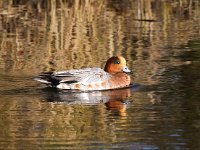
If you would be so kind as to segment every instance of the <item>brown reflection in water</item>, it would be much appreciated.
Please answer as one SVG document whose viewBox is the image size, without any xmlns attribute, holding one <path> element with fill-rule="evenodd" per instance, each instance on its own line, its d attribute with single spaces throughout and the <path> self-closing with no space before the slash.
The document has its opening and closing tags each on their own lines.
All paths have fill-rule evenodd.
<svg viewBox="0 0 200 150">
<path fill-rule="evenodd" d="M 13 73 L 24 72 L 27 74 L 36 75 L 39 71 L 56 70 L 97 66 L 98 67 L 103 67 L 105 60 L 111 56 L 121 53 L 127 58 L 129 67 L 135 70 L 135 79 L 140 82 L 154 82 L 150 77 L 168 66 L 180 65 L 185 62 L 181 62 L 175 58 L 171 58 L 167 62 L 163 61 L 167 57 L 173 55 L 177 55 L 183 51 L 181 48 L 173 49 L 175 52 L 168 48 L 169 44 L 172 47 L 178 44 L 184 45 L 190 38 L 200 34 L 198 27 L 200 23 L 198 18 L 199 14 L 199 1 L 190 1 L 190 0 L 175 2 L 177 1 L 150 1 L 146 0 L 136 1 L 103 1 L 105 0 L 96 1 L 92 0 L 83 2 L 78 0 L 72 1 L 47 1 L 43 0 L 29 1 L 14 0 L 8 2 L 5 0 L 0 2 L 0 29 L 1 33 L 0 40 L 0 66 L 4 71 Z"/>
<path fill-rule="evenodd" d="M 91 105 L 95 105 L 101 103 L 105 104 L 108 110 L 112 110 L 114 111 L 116 110 L 119 114 L 121 116 L 126 116 L 126 104 L 130 102 L 129 98 L 133 89 L 129 88 L 123 88 L 125 89 L 120 89 L 103 91 L 83 92 L 72 92 L 68 91 L 60 92 L 51 92 L 47 90 L 45 96 L 46 101 L 49 102 L 53 102 L 55 103 L 60 102 L 64 104 L 74 104 Z"/>
<path fill-rule="evenodd" d="M 1 137 L 5 137 L 5 139 L 12 142 L 8 145 L 11 147 L 22 147 L 26 145 L 33 145 L 33 147 L 39 144 L 45 144 L 50 145 L 56 140 L 60 140 L 59 144 L 62 144 L 62 142 L 69 144 L 81 143 L 83 139 L 86 141 L 90 141 L 91 136 L 95 139 L 106 142 L 116 142 L 116 129 L 117 123 L 121 124 L 125 123 L 127 119 L 126 109 L 126 104 L 119 102 L 125 101 L 129 99 L 131 93 L 131 89 L 120 89 L 118 90 L 109 91 L 86 93 L 63 93 L 63 95 L 59 93 L 54 92 L 55 96 L 49 95 L 49 96 L 55 98 L 53 102 L 47 102 L 47 96 L 35 97 L 31 95 L 29 96 L 27 95 L 22 97 L 18 96 L 14 97 L 8 96 L 4 96 L 4 100 L 0 106 L 2 122 L 1 123 Z M 111 117 L 115 118 L 117 114 L 116 113 L 112 114 L 112 112 L 117 110 L 120 117 L 112 121 Z M 36 139 L 45 137 L 45 139 L 41 141 Z M 22 138 L 26 136 L 26 139 Z M 96 102 L 96 104 L 91 102 Z M 47 95 L 51 92 L 47 93 Z"/>
<path fill-rule="evenodd" d="M 125 56 L 131 69 L 134 68 L 134 81 L 141 83 L 153 83 L 152 75 L 159 74 L 168 67 L 186 64 L 175 57 L 188 50 L 185 46 L 189 40 L 199 36 L 200 17 L 200 9 L 199 0 L 194 1 L 190 0 L 168 1 L 149 0 L 127 1 L 110 0 L 66 1 L 54 1 L 36 0 L 32 1 L 16 0 L 0 0 L 0 68 L 3 73 L 8 74 L 13 73 L 12 79 L 16 80 L 15 74 L 23 74 L 35 75 L 41 71 L 79 68 L 89 66 L 103 67 L 104 63 L 110 56 L 121 53 Z M 88 100 L 102 101 L 105 97 L 105 102 L 96 105 L 86 106 L 76 104 L 50 103 L 46 102 L 46 97 L 38 95 L 36 96 L 24 94 L 20 95 L 14 94 L 3 95 L 1 99 L 0 110 L 1 117 L 0 128 L 1 126 L 0 134 L 3 139 L 0 148 L 4 148 L 2 144 L 11 149 L 25 145 L 29 144 L 33 146 L 40 144 L 44 141 L 44 145 L 55 143 L 54 140 L 62 144 L 67 142 L 73 144 L 80 143 L 84 140 L 91 141 L 91 134 L 96 139 L 109 143 L 117 141 L 116 124 L 128 120 L 129 115 L 122 101 L 131 94 L 126 90 L 117 98 L 118 93 L 98 95 L 93 93 L 93 97 Z M 157 110 L 149 112 L 135 110 L 131 118 L 131 125 L 138 121 L 134 116 L 156 120 L 158 117 L 158 127 L 154 126 L 156 133 L 151 134 L 153 142 L 161 140 L 156 136 L 163 130 L 162 114 L 162 110 Z M 138 109 L 142 109 L 144 105 L 149 106 L 150 100 L 144 97 L 142 92 L 131 95 L 138 105 Z M 79 94 L 68 99 L 78 102 L 87 101 L 88 94 L 84 95 Z M 147 125 L 148 122 L 141 122 L 137 127 L 138 131 L 151 131 Z M 119 112 L 119 120 L 113 120 L 109 118 L 108 108 L 111 114 L 116 110 Z M 24 87 L 28 80 L 21 82 L 12 82 L 12 88 Z M 150 93 L 152 105 L 160 101 L 160 97 L 155 97 L 155 93 Z M 142 139 L 142 133 L 132 135 L 131 140 Z M 1 89 L 10 89 L 10 82 L 3 82 Z M 172 124 L 164 119 L 164 125 Z M 183 115 L 178 113 L 176 119 Z M 167 139 L 161 139 L 162 143 Z M 183 44 L 183 48 L 178 46 Z M 168 127 L 165 132 L 168 133 Z"/>
<path fill-rule="evenodd" d="M 106 105 L 109 110 L 117 110 L 119 112 L 120 116 L 127 116 L 126 111 L 126 106 L 123 101 L 119 100 L 111 100 L 107 102 Z"/>
<path fill-rule="evenodd" d="M 119 115 L 124 117 L 127 116 L 126 110 L 127 108 L 127 103 L 129 103 L 129 99 L 131 95 L 131 89 L 129 88 L 125 89 L 122 89 L 110 91 L 109 96 L 108 94 L 109 99 L 105 104 L 107 108 L 108 109 L 112 111 L 116 111 L 120 114 Z"/>
</svg>

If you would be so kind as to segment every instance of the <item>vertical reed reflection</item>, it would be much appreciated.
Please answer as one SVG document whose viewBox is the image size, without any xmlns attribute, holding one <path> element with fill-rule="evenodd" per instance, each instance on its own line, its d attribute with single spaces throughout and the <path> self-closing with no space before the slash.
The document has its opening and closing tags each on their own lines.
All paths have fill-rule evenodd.
<svg viewBox="0 0 200 150">
<path fill-rule="evenodd" d="M 128 60 L 129 65 L 139 73 L 145 71 L 140 79 L 149 77 L 149 73 L 154 74 L 159 65 L 155 62 L 166 56 L 169 52 L 159 51 L 160 48 L 168 44 L 173 45 L 179 43 L 185 44 L 188 38 L 199 33 L 195 29 L 195 24 L 199 26 L 199 21 L 197 17 L 199 14 L 198 7 L 199 9 L 198 1 L 181 1 L 177 2 L 159 1 L 148 1 L 144 0 L 138 1 L 131 1 L 127 0 L 122 2 L 109 0 L 110 1 L 96 1 L 92 0 L 88 1 L 47 1 L 43 0 L 27 1 L 15 0 L 7 2 L 6 0 L 0 2 L 0 29 L 1 33 L 0 44 L 1 68 L 7 71 L 15 72 L 19 70 L 28 73 L 31 69 L 31 73 L 35 74 L 41 71 L 77 68 L 89 66 L 98 66 L 102 67 L 106 59 L 110 56 L 123 53 Z"/>
<path fill-rule="evenodd" d="M 59 149 L 63 144 L 65 147 L 72 145 L 78 145 L 80 149 L 81 144 L 98 141 L 108 143 L 116 142 L 116 132 L 118 124 L 123 124 L 128 121 L 126 114 L 125 105 L 119 100 L 124 100 L 130 96 L 130 89 L 122 89 L 115 91 L 105 91 L 103 92 L 97 91 L 93 93 L 67 93 L 59 94 L 55 92 L 50 97 L 54 102 L 50 103 L 46 102 L 41 102 L 44 99 L 43 94 L 41 97 L 35 97 L 28 95 L 24 96 L 24 98 L 18 97 L 4 96 L 4 101 L 0 105 L 0 111 L 3 115 L 1 116 L 2 120 L 0 124 L 2 126 L 1 137 L 4 137 L 4 141 L 11 140 L 10 145 L 6 144 L 6 147 L 13 148 L 23 148 L 30 145 L 32 148 L 36 148 L 40 145 L 50 147 L 54 145 L 54 143 L 59 144 Z M 98 105 L 86 103 L 88 99 L 91 103 L 92 100 L 97 100 Z M 78 100 L 83 105 L 76 104 Z M 117 110 L 119 114 L 112 112 Z M 111 113 L 107 113 L 109 109 Z M 38 101 L 38 98 L 42 100 Z M 100 101 L 104 101 L 101 104 Z M 0 147 L 1 149 L 2 143 Z"/>
<path fill-rule="evenodd" d="M 1 81 L 0 94 L 4 93 L 0 106 L 1 117 L 2 121 L 0 134 L 3 139 L 0 148 L 5 148 L 3 144 L 9 149 L 13 149 L 17 146 L 22 150 L 26 144 L 34 146 L 42 145 L 49 146 L 55 145 L 55 141 L 66 144 L 79 144 L 85 140 L 90 142 L 91 137 L 105 143 L 123 143 L 119 137 L 126 137 L 125 141 L 128 143 L 129 139 L 127 133 L 116 131 L 127 129 L 132 141 L 140 141 L 150 135 L 149 143 L 158 143 L 162 150 L 163 141 L 166 141 L 166 137 L 159 133 L 163 130 L 166 136 L 170 129 L 177 127 L 173 119 L 184 117 L 182 120 L 186 122 L 188 118 L 181 114 L 182 108 L 179 103 L 182 102 L 183 95 L 175 93 L 171 95 L 172 101 L 176 99 L 179 104 L 166 100 L 168 107 L 158 106 L 149 111 L 149 101 L 148 96 L 143 93 L 124 93 L 136 100 L 136 107 L 130 109 L 128 113 L 122 103 L 124 96 L 116 101 L 116 94 L 114 94 L 114 98 L 104 104 L 92 106 L 72 105 L 61 105 L 58 103 L 41 102 L 47 99 L 41 95 L 40 91 L 36 97 L 31 86 L 29 96 L 26 90 L 22 95 L 18 95 L 26 84 L 32 84 L 31 81 L 24 81 L 23 75 L 34 75 L 42 71 L 57 70 L 97 66 L 98 67 L 103 67 L 104 63 L 110 55 L 123 54 L 128 61 L 128 66 L 135 71 L 133 82 L 151 84 L 163 80 L 155 77 L 161 75 L 167 68 L 187 64 L 187 60 L 179 60 L 178 56 L 189 50 L 187 46 L 188 41 L 200 35 L 199 25 L 200 26 L 200 0 L 161 1 L 157 0 L 139 0 L 135 1 L 131 0 L 88 0 L 84 1 L 78 0 L 33 0 L 29 1 L 25 0 L 0 0 L 0 64 L 1 78 L 5 79 Z M 152 104 L 159 102 L 162 99 L 167 98 L 168 90 L 158 94 L 153 92 L 148 94 L 152 97 Z M 179 74 L 182 70 L 177 70 L 171 78 L 166 79 L 166 73 L 163 82 L 175 82 L 181 78 Z M 183 85 L 176 85 L 175 88 L 169 87 L 173 90 L 181 89 Z M 198 117 L 198 105 L 196 105 L 196 112 L 192 118 Z M 163 107 L 167 109 L 165 115 L 163 112 Z M 188 133 L 193 126 L 189 124 Z M 16 75 L 20 75 L 20 79 L 17 80 Z M 32 140 L 24 138 L 24 134 Z M 153 133 L 147 132 L 151 130 L 156 131 Z M 190 79 L 190 74 L 186 74 L 186 76 Z M 6 91 L 11 91 L 9 94 L 5 94 Z M 129 124 L 122 124 L 129 121 Z M 198 65 L 194 70 L 198 70 Z M 114 111 L 118 111 L 117 116 Z M 161 139 L 156 136 L 161 135 Z M 190 109 L 194 108 L 192 104 Z M 169 102 L 173 103 L 168 106 Z M 189 68 L 187 72 L 191 72 Z M 14 77 L 15 81 L 11 81 Z M 119 133 L 123 135 L 116 135 Z M 174 144 L 172 139 L 171 143 Z"/>
</svg>

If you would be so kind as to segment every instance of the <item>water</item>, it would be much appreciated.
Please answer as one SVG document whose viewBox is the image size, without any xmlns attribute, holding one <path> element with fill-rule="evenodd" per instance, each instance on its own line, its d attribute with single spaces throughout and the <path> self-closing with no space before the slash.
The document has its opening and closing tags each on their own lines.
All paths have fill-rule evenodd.
<svg viewBox="0 0 200 150">
<path fill-rule="evenodd" d="M 200 1 L 128 1 L 91 1 L 36 1 L 8 1 L 0 1 L 0 112 L 0 149 L 193 149 L 200 149 L 200 104 L 199 100 L 200 58 Z M 131 76 L 133 84 L 131 88 L 117 90 L 88 92 L 62 91 L 45 87 L 32 79 L 40 72 L 56 70 L 89 67 L 103 67 L 105 62 L 109 57 L 121 53 L 127 60 L 128 66 L 134 72 Z"/>
</svg>

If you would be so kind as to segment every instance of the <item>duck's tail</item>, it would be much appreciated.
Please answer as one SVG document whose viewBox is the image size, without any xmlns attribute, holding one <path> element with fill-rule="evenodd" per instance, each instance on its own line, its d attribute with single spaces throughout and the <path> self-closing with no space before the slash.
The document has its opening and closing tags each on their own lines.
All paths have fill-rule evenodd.
<svg viewBox="0 0 200 150">
<path fill-rule="evenodd" d="M 60 84 L 60 80 L 51 74 L 53 74 L 53 72 L 45 72 L 40 74 L 35 78 L 33 79 L 37 81 L 38 81 L 52 87 L 58 87 L 56 86 Z"/>
</svg>

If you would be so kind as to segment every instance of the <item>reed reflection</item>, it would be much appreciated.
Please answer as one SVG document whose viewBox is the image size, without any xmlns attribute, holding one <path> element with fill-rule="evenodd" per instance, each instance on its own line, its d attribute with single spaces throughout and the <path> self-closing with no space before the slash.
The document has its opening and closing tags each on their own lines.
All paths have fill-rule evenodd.
<svg viewBox="0 0 200 150">
<path fill-rule="evenodd" d="M 12 74 L 7 81 L 1 76 L 1 85 L 0 89 L 1 99 L 1 129 L 0 133 L 2 141 L 0 149 L 5 149 L 6 145 L 10 149 L 27 149 L 27 145 L 31 145 L 35 149 L 42 145 L 51 149 L 56 148 L 51 146 L 76 145 L 85 142 L 87 146 L 89 142 L 96 146 L 105 143 L 121 143 L 127 145 L 136 142 L 136 146 L 141 145 L 142 139 L 152 145 L 159 145 L 160 149 L 164 149 L 163 145 L 171 149 L 181 149 L 181 147 L 172 147 L 179 144 L 186 148 L 180 138 L 184 138 L 192 144 L 199 143 L 197 134 L 199 129 L 198 124 L 199 107 L 198 102 L 198 92 L 193 93 L 198 87 L 199 74 L 195 73 L 197 81 L 191 76 L 192 72 L 198 72 L 199 65 L 192 67 L 187 61 L 189 54 L 193 53 L 189 42 L 194 39 L 199 38 L 200 14 L 199 0 L 160 1 L 156 0 L 121 1 L 117 0 L 93 0 L 81 1 L 77 0 L 71 1 L 62 0 L 58 1 L 36 0 L 32 1 L 18 0 L 0 0 L 0 69 L 6 78 Z M 76 69 L 87 67 L 102 67 L 108 57 L 120 53 L 127 58 L 130 69 L 134 69 L 134 82 L 151 85 L 155 84 L 159 86 L 146 94 L 141 91 L 137 93 L 123 89 L 115 91 L 108 91 L 85 93 L 65 92 L 46 90 L 32 90 L 38 86 L 24 79 L 24 76 L 34 76 L 40 72 L 53 70 Z M 183 66 L 188 63 L 188 69 L 179 70 L 177 66 Z M 171 134 L 175 128 L 184 133 Z M 20 82 L 16 82 L 16 74 L 20 75 Z M 177 86 L 178 82 L 183 82 L 186 86 Z M 192 88 L 187 92 L 180 92 L 188 87 Z M 134 105 L 126 102 L 134 99 Z M 180 58 L 186 51 L 185 60 Z M 173 75 L 166 76 L 167 71 Z M 126 123 L 120 125 L 122 119 Z M 194 82 L 195 86 L 189 84 Z M 184 97 L 185 93 L 189 97 Z M 176 70 L 173 74 L 172 70 Z M 91 142 L 91 138 L 95 140 Z"/>
<path fill-rule="evenodd" d="M 10 1 L 2 0 L 0 3 L 0 29 L 1 33 L 0 44 L 0 52 L 1 68 L 8 72 L 24 72 L 27 74 L 37 74 L 42 71 L 56 70 L 78 68 L 89 66 L 102 66 L 108 56 L 112 56 L 121 53 L 129 60 L 128 65 L 133 67 L 140 76 L 135 77 L 142 82 L 153 82 L 149 80 L 145 81 L 143 80 L 149 78 L 159 70 L 168 66 L 173 66 L 175 61 L 177 62 L 175 58 L 166 63 L 158 63 L 170 55 L 168 53 L 180 53 L 178 49 L 174 52 L 169 49 L 159 50 L 168 45 L 173 46 L 179 44 L 185 44 L 189 39 L 195 35 L 199 35 L 198 27 L 199 23 L 199 2 L 187 0 L 178 2 L 174 1 L 148 1 L 144 0 L 138 1 L 115 1 L 111 0 L 107 1 L 103 0 L 97 1 L 91 0 L 84 2 L 78 0 L 72 1 L 50 1 L 40 0 L 30 1 L 16 0 Z"/>
</svg>

